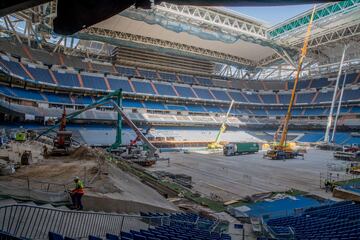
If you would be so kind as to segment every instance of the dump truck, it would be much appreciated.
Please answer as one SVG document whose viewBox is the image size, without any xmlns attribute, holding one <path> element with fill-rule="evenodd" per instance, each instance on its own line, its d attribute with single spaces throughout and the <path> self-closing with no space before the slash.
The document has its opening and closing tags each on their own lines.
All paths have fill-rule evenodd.
<svg viewBox="0 0 360 240">
<path fill-rule="evenodd" d="M 225 145 L 223 149 L 223 152 L 225 156 L 232 156 L 242 154 L 248 154 L 255 153 L 259 151 L 259 144 L 254 142 L 242 142 L 240 143 L 230 143 Z"/>
</svg>

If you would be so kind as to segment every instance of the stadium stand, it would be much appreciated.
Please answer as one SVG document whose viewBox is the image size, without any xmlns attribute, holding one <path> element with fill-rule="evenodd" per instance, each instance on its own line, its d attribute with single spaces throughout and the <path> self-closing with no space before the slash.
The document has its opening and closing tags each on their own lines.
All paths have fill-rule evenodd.
<svg viewBox="0 0 360 240">
<path fill-rule="evenodd" d="M 132 81 L 132 83 L 137 93 L 142 93 L 155 95 L 154 89 L 152 87 L 150 83 L 151 82 L 142 81 L 138 80 L 136 81 Z"/>
<path fill-rule="evenodd" d="M 63 72 L 57 71 L 53 71 L 55 77 L 59 85 L 63 86 L 74 87 L 80 87 L 80 83 L 76 74 L 75 73 Z"/>
<path fill-rule="evenodd" d="M 175 97 L 177 96 L 174 90 L 170 84 L 154 82 L 154 86 L 155 86 L 159 95 L 166 96 L 171 96 Z"/>
<path fill-rule="evenodd" d="M 133 92 L 133 91 L 128 80 L 128 79 L 125 78 L 108 75 L 107 78 L 108 81 L 111 89 L 114 90 L 121 89 L 125 92 Z"/>
<path fill-rule="evenodd" d="M 301 216 L 295 216 L 285 217 L 274 219 L 270 219 L 267 223 L 269 230 L 274 236 L 276 238 L 282 239 L 292 237 L 299 240 L 306 239 L 343 239 L 354 240 L 360 238 L 360 233 L 358 230 L 360 227 L 360 222 L 359 218 L 360 214 L 360 204 L 346 201 L 345 201 L 329 205 L 311 208 L 307 209 Z"/>
<path fill-rule="evenodd" d="M 210 92 L 208 88 L 193 87 L 193 89 L 199 98 L 211 100 L 214 100 L 214 98 L 212 94 Z"/>
<path fill-rule="evenodd" d="M 105 77 L 93 75 L 86 75 L 82 74 L 81 76 L 83 83 L 84 87 L 92 89 L 101 90 L 107 90 L 107 87 L 104 78 Z"/>
</svg>

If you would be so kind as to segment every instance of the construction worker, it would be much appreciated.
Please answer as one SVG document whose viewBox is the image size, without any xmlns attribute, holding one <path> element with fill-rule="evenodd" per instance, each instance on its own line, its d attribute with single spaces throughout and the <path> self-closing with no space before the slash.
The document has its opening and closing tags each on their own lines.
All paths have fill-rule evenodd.
<svg viewBox="0 0 360 240">
<path fill-rule="evenodd" d="M 75 209 L 79 210 L 83 210 L 83 207 L 81 199 L 84 194 L 84 185 L 80 179 L 78 178 L 80 177 L 75 177 L 74 179 L 75 187 L 70 193 L 74 207 Z"/>
</svg>

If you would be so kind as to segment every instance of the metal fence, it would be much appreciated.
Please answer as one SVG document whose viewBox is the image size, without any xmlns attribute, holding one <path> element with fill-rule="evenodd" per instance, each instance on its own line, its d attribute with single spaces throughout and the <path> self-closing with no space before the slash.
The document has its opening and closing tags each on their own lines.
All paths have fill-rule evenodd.
<svg viewBox="0 0 360 240">
<path fill-rule="evenodd" d="M 162 216 L 146 217 L 135 215 L 134 216 L 117 214 L 92 212 L 83 212 L 48 208 L 18 204 L 16 205 L 5 206 L 0 208 L 0 231 L 6 232 L 14 236 L 30 239 L 47 239 L 49 231 L 58 233 L 73 238 L 85 238 L 90 235 L 99 236 L 103 236 L 107 233 L 118 235 L 123 231 L 146 229 L 151 226 L 170 225 L 170 216 Z"/>
<path fill-rule="evenodd" d="M 64 210 L 55 208 L 48 208 L 37 206 L 33 206 L 19 204 L 0 207 L 0 231 L 8 233 L 16 237 L 30 239 L 48 239 L 48 233 L 53 232 L 58 233 L 71 238 L 86 238 L 90 235 L 104 237 L 107 233 L 119 235 L 121 231 L 140 230 L 158 226 L 169 225 L 174 222 L 181 223 L 192 224 L 195 228 L 207 230 L 211 232 L 221 232 L 218 228 L 220 221 L 212 222 L 199 220 L 193 223 L 180 221 L 172 219 L 168 215 L 152 216 L 126 215 L 111 213 L 106 213 Z"/>
</svg>

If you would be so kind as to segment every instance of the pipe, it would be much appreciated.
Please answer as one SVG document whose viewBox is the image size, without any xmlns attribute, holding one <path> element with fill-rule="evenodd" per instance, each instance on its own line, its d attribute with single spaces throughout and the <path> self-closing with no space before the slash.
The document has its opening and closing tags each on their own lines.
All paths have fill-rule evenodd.
<svg viewBox="0 0 360 240">
<path fill-rule="evenodd" d="M 337 110 L 337 111 L 334 122 L 334 126 L 331 139 L 331 143 L 334 143 L 334 139 L 336 131 L 337 123 L 341 108 L 342 101 L 344 90 L 347 74 L 345 72 L 344 79 L 342 85 L 341 93 L 340 96 L 338 105 Z"/>
<path fill-rule="evenodd" d="M 329 143 L 329 137 L 330 129 L 332 125 L 333 111 L 336 99 L 337 92 L 341 75 L 342 69 L 346 51 L 348 47 L 348 45 L 345 45 L 343 51 L 341 60 L 338 74 L 336 84 L 334 90 L 331 106 L 328 118 L 325 135 L 324 140 L 325 143 Z"/>
</svg>

